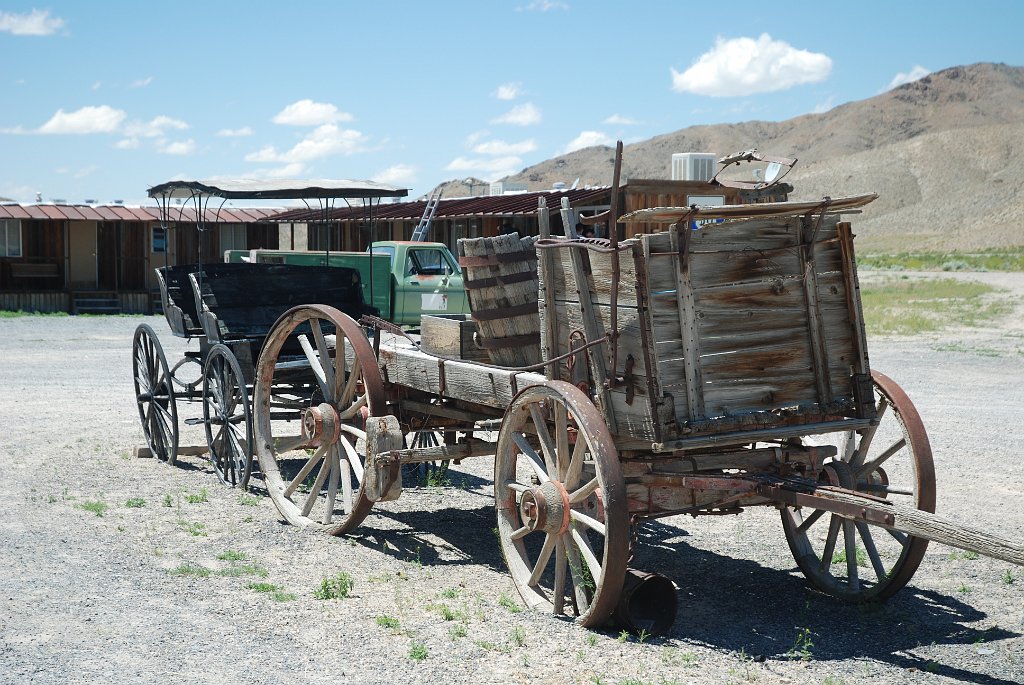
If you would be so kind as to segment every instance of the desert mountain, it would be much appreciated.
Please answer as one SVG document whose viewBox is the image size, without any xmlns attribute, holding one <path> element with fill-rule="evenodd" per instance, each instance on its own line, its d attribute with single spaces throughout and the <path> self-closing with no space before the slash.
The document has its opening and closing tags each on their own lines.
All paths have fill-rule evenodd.
<svg viewBox="0 0 1024 685">
<path fill-rule="evenodd" d="M 717 156 L 753 147 L 775 154 L 797 157 L 800 162 L 786 179 L 796 187 L 793 200 L 876 192 L 881 196 L 854 222 L 862 250 L 945 249 L 967 250 L 1024 243 L 1024 67 L 984 63 L 946 69 L 868 99 L 844 104 L 824 113 L 805 115 L 781 122 L 753 121 L 735 124 L 695 126 L 625 146 L 622 172 L 625 178 L 669 178 L 672 152 L 714 152 Z M 614 150 L 607 147 L 591 147 L 545 161 L 505 180 L 527 182 L 531 190 L 550 188 L 555 181 L 570 183 L 579 176 L 582 184 L 610 184 Z"/>
</svg>

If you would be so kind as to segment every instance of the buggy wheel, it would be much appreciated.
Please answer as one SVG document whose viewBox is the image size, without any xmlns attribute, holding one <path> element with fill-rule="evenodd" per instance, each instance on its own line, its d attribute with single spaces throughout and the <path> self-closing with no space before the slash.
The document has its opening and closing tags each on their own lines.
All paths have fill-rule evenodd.
<svg viewBox="0 0 1024 685">
<path fill-rule="evenodd" d="M 568 615 L 587 628 L 603 624 L 612 613 L 623 589 L 629 550 L 629 524 L 625 488 L 614 443 L 601 414 L 582 391 L 566 382 L 553 381 L 523 390 L 507 410 L 499 432 L 495 460 L 495 490 L 498 532 L 502 551 L 513 580 L 523 600 L 532 608 L 559 616 Z"/>
<path fill-rule="evenodd" d="M 289 310 L 276 322 L 266 340 L 258 362 L 254 396 L 256 454 L 272 500 L 285 519 L 294 525 L 317 527 L 336 536 L 354 529 L 368 514 L 374 502 L 363 488 L 367 419 L 384 411 L 385 401 L 383 383 L 374 353 L 362 329 L 349 316 L 327 305 L 304 305 Z M 398 463 L 385 469 L 384 478 L 394 480 L 400 476 Z M 298 356 L 286 358 L 281 353 L 287 343 L 301 349 Z"/>
<path fill-rule="evenodd" d="M 920 564 L 928 544 L 927 540 L 805 507 L 784 507 L 781 513 L 787 541 L 799 567 L 813 586 L 830 595 L 853 601 L 885 600 L 907 584 Z M 825 463 L 822 478 L 831 484 L 899 502 L 933 514 L 935 506 L 935 475 L 930 444 L 918 412 L 903 390 L 887 376 L 874 371 L 872 378 L 879 425 L 864 430 L 817 436 L 837 448 L 837 456 Z"/>
<path fill-rule="evenodd" d="M 173 381 L 163 349 L 153 329 L 148 324 L 141 324 L 136 329 L 133 341 L 133 364 L 134 384 L 139 415 L 148 446 L 153 456 L 170 464 L 175 464 L 178 446 L 178 427 L 175 394 L 173 388 Z"/>
<path fill-rule="evenodd" d="M 214 470 L 222 483 L 231 486 L 247 487 L 252 465 L 252 418 L 248 394 L 240 365 L 230 348 L 222 344 L 217 344 L 209 351 L 203 370 L 203 414 L 206 437 Z"/>
</svg>

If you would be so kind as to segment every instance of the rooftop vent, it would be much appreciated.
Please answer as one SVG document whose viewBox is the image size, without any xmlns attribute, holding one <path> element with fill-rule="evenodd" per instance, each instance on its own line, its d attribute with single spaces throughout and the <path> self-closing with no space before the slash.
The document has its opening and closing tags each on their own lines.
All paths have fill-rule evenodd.
<svg viewBox="0 0 1024 685">
<path fill-rule="evenodd" d="M 671 159 L 671 180 L 692 181 L 700 181 L 705 182 L 709 181 L 714 177 L 716 164 L 716 156 L 712 153 L 702 153 L 691 152 L 687 153 L 673 153 Z"/>
</svg>

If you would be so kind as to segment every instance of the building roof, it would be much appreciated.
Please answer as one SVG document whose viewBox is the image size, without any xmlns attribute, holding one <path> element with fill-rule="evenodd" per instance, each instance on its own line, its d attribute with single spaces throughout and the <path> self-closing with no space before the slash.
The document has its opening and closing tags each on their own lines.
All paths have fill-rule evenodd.
<svg viewBox="0 0 1024 685">
<path fill-rule="evenodd" d="M 121 205 L 51 204 L 0 204 L 0 219 L 23 219 L 89 221 L 130 221 L 157 222 L 161 220 L 161 208 L 155 206 L 133 207 Z M 281 208 L 225 208 L 204 210 L 203 219 L 205 223 L 253 223 L 265 220 L 281 212 Z M 190 223 L 196 223 L 197 214 L 194 207 L 173 205 L 168 208 L 171 221 Z"/>
<path fill-rule="evenodd" d="M 536 214 L 539 198 L 544 197 L 550 210 L 558 211 L 562 197 L 567 197 L 572 206 L 606 202 L 611 188 L 606 187 L 553 191 L 543 191 L 504 195 L 446 199 L 440 200 L 434 219 L 447 219 L 484 216 L 498 217 Z M 371 213 L 376 220 L 407 221 L 418 221 L 423 215 L 427 203 L 424 199 L 420 201 L 374 205 Z M 269 219 L 278 222 L 317 222 L 325 220 L 323 210 L 302 208 L 282 212 Z M 372 209 L 364 206 L 336 208 L 327 212 L 327 219 L 333 221 L 366 219 Z"/>
</svg>

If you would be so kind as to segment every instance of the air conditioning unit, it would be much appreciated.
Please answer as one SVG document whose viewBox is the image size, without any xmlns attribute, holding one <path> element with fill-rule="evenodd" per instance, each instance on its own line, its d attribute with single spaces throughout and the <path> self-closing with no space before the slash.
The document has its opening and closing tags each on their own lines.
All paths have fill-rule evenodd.
<svg viewBox="0 0 1024 685">
<path fill-rule="evenodd" d="M 691 152 L 687 153 L 673 153 L 671 159 L 671 180 L 694 181 L 700 181 L 705 182 L 709 181 L 714 177 L 716 165 L 716 156 L 712 153 L 702 153 Z"/>
<path fill-rule="evenodd" d="M 527 184 L 523 182 L 497 181 L 490 183 L 489 189 L 489 195 L 494 196 L 509 194 L 523 193 L 527 191 Z"/>
</svg>

